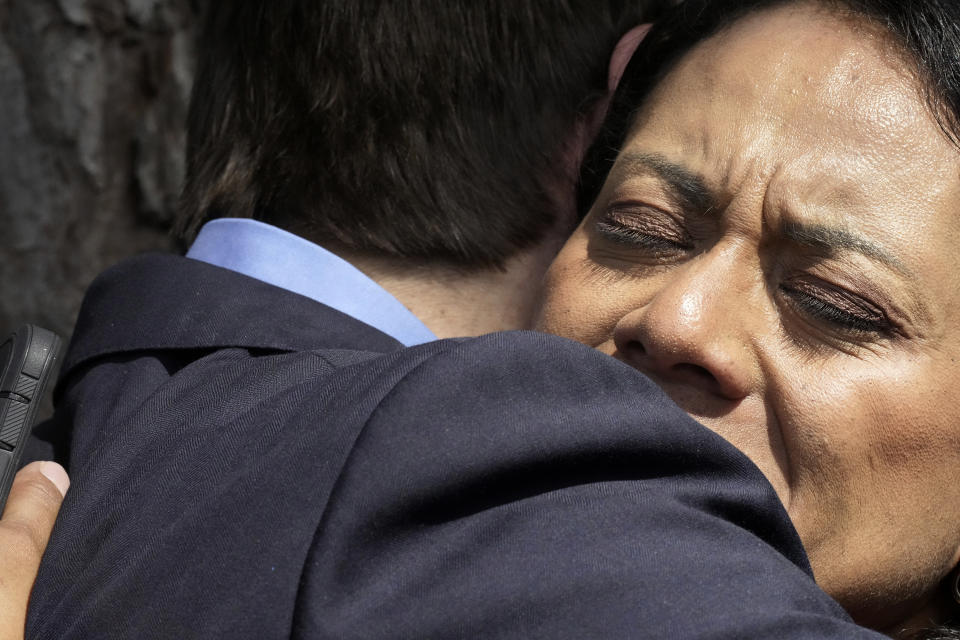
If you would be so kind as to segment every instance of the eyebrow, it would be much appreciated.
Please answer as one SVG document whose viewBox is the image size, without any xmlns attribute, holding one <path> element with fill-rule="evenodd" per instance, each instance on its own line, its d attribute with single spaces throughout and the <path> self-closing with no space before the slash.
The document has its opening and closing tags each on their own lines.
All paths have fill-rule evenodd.
<svg viewBox="0 0 960 640">
<path fill-rule="evenodd" d="M 883 263 L 906 275 L 912 275 L 908 268 L 897 258 L 881 246 L 842 228 L 829 227 L 822 225 L 813 225 L 796 222 L 786 222 L 781 227 L 781 235 L 795 243 L 833 253 L 844 251 L 852 251 Z"/>
<path fill-rule="evenodd" d="M 692 209 L 702 212 L 706 212 L 715 206 L 717 199 L 702 176 L 680 165 L 671 162 L 662 155 L 634 152 L 622 154 L 618 162 L 627 173 L 635 175 L 652 173 L 665 182 L 675 196 L 681 200 Z"/>
<path fill-rule="evenodd" d="M 665 182 L 672 192 L 688 206 L 697 211 L 706 212 L 716 207 L 718 199 L 702 176 L 681 165 L 672 162 L 659 154 L 636 152 L 623 153 L 618 162 L 628 174 L 647 174 L 652 173 Z M 852 251 L 887 265 L 904 275 L 913 277 L 912 272 L 895 256 L 881 246 L 843 228 L 797 222 L 788 222 L 783 224 L 780 231 L 783 236 L 794 243 L 835 254 L 844 251 Z"/>
</svg>

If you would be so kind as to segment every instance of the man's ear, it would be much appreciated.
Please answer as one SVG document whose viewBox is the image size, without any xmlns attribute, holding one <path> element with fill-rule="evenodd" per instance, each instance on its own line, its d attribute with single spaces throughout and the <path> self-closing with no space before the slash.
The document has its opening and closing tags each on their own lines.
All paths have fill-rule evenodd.
<svg viewBox="0 0 960 640">
<path fill-rule="evenodd" d="M 621 37 L 611 56 L 608 73 L 608 85 L 606 93 L 592 104 L 587 111 L 579 116 L 561 156 L 561 167 L 564 172 L 566 188 L 561 193 L 557 206 L 558 211 L 566 215 L 572 221 L 576 221 L 575 189 L 579 168 L 588 149 L 600 129 L 614 92 L 634 52 L 652 26 L 651 24 L 642 24 L 633 28 Z"/>
<path fill-rule="evenodd" d="M 607 93 L 601 99 L 597 100 L 582 120 L 582 135 L 588 147 L 599 131 L 614 93 L 630 60 L 637 48 L 653 25 L 648 23 L 635 26 L 623 35 L 613 50 L 609 64 Z M 578 161 L 583 160 L 581 155 Z"/>
<path fill-rule="evenodd" d="M 626 67 L 637 48 L 649 31 L 652 26 L 651 24 L 642 24 L 634 27 L 621 37 L 612 54 L 609 66 L 608 79 L 608 91 L 611 95 L 616 89 Z"/>
</svg>

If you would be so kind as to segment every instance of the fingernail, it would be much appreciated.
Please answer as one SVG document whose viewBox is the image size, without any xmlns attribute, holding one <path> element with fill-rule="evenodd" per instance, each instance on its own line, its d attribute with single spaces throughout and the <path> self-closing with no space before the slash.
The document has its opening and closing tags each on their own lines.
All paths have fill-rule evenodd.
<svg viewBox="0 0 960 640">
<path fill-rule="evenodd" d="M 37 463 L 38 470 L 55 485 L 62 495 L 65 495 L 70 485 L 70 480 L 66 471 L 58 463 L 47 461 Z"/>
</svg>

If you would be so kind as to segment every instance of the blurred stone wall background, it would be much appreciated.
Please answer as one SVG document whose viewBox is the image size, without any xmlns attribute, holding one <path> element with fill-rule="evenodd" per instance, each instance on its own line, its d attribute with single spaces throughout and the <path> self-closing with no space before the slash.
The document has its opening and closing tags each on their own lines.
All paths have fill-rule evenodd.
<svg viewBox="0 0 960 640">
<path fill-rule="evenodd" d="M 169 233 L 183 170 L 184 127 L 192 74 L 193 29 L 197 20 L 198 0 L 0 0 L 0 301 L 0 329 L 4 335 L 23 322 L 34 322 L 68 337 L 86 286 L 101 270 L 127 256 L 147 250 L 180 250 Z"/>
</svg>

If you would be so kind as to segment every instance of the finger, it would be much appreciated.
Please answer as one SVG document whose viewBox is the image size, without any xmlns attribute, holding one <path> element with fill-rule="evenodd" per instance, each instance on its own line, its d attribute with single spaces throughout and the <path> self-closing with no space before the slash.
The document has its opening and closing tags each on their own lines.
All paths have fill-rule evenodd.
<svg viewBox="0 0 960 640">
<path fill-rule="evenodd" d="M 16 473 L 0 523 L 0 528 L 12 532 L 18 532 L 27 536 L 38 560 L 44 551 L 65 494 L 69 486 L 69 479 L 64 469 L 54 462 L 33 462 Z"/>
<path fill-rule="evenodd" d="M 64 496 L 69 486 L 69 479 L 63 468 L 53 462 L 35 462 L 23 468 L 16 474 L 0 524 L 0 621 L 0 640 L 22 640 L 29 597 L 45 549 Z"/>
</svg>

